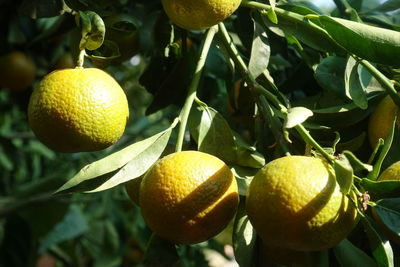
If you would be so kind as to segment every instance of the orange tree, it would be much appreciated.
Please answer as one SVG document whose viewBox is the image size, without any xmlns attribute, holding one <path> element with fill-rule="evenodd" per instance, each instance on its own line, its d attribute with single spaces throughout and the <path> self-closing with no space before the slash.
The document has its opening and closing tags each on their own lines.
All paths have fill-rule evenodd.
<svg viewBox="0 0 400 267">
<path fill-rule="evenodd" d="M 400 177 L 380 178 L 384 170 L 400 160 L 397 115 L 400 98 L 397 92 L 399 86 L 400 44 L 398 1 L 352 0 L 335 0 L 333 5 L 319 6 L 310 1 L 145 0 L 127 1 L 62 0 L 18 1 L 0 1 L 0 108 L 0 266 L 221 266 L 229 262 L 241 266 L 396 266 L 400 264 Z M 94 148 L 86 143 L 102 140 L 115 131 L 112 140 Z M 115 88 L 123 101 L 114 102 Z M 82 72 L 82 76 L 56 74 Z M 54 77 L 55 87 L 45 82 Z"/>
</svg>

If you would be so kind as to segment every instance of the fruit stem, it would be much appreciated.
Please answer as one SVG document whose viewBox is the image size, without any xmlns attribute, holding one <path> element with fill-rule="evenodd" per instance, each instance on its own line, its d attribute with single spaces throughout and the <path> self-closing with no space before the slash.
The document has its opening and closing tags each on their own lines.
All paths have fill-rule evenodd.
<svg viewBox="0 0 400 267">
<path fill-rule="evenodd" d="M 286 110 L 286 108 L 279 100 L 276 96 L 267 90 L 257 82 L 255 78 L 251 74 L 248 69 L 231 39 L 222 21 L 219 25 L 219 34 L 225 47 L 231 58 L 237 66 L 242 75 L 250 86 L 252 88 L 259 94 L 263 95 L 279 109 L 282 110 Z"/>
<path fill-rule="evenodd" d="M 85 54 L 85 49 L 84 49 L 80 50 L 80 51 L 77 62 L 77 66 L 78 68 L 82 68 L 83 67 L 84 59 L 86 52 Z"/>
<path fill-rule="evenodd" d="M 383 74 L 375 67 L 369 62 L 366 60 L 362 60 L 355 58 L 357 60 L 368 70 L 371 74 L 382 86 L 385 90 L 390 96 L 397 106 L 400 107 L 400 96 L 397 92 L 392 82 Z"/>
<path fill-rule="evenodd" d="M 185 102 L 180 114 L 180 124 L 176 146 L 175 152 L 178 152 L 182 150 L 182 148 L 186 127 L 190 111 L 194 100 L 196 96 L 196 93 L 200 80 L 207 56 L 213 39 L 219 28 L 215 25 L 208 30 L 203 46 L 199 60 L 198 60 L 194 76 L 190 85 L 188 94 L 186 98 Z"/>
<path fill-rule="evenodd" d="M 264 96 L 281 110 L 281 112 L 286 112 L 287 109 L 285 105 L 282 104 L 276 96 L 267 90 L 258 83 L 248 70 L 246 65 L 243 60 L 240 56 L 235 46 L 231 40 L 227 31 L 223 23 L 219 23 L 219 34 L 230 56 L 237 66 L 244 77 L 247 83 L 256 90 L 256 92 Z M 306 143 L 312 146 L 316 149 L 332 164 L 334 160 L 333 157 L 328 153 L 318 144 L 304 127 L 301 123 L 294 128 L 298 131 Z M 268 108 L 261 100 L 261 105 L 263 109 L 268 110 L 269 106 Z M 287 148 L 282 147 L 285 153 Z M 285 144 L 280 142 L 281 145 Z M 277 139 L 280 140 L 280 137 Z"/>
<path fill-rule="evenodd" d="M 310 134 L 308 130 L 306 130 L 304 126 L 301 124 L 299 124 L 294 127 L 301 136 L 305 142 L 313 147 L 324 156 L 327 161 L 328 159 L 328 162 L 332 163 L 335 161 L 333 156 L 331 155 L 320 146 Z"/>
</svg>

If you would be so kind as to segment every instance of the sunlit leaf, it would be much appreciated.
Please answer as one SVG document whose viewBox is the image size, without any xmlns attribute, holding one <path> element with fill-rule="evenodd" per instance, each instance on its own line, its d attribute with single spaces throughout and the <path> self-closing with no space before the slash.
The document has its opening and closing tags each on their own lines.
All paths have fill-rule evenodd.
<svg viewBox="0 0 400 267">
<path fill-rule="evenodd" d="M 256 233 L 251 224 L 247 216 L 245 209 L 245 205 L 244 201 L 240 201 L 240 204 L 236 216 L 234 224 L 233 241 L 233 246 L 235 253 L 235 258 L 238 264 L 242 267 L 251 267 L 254 261 L 253 257 L 256 246 L 256 241 L 257 237 Z"/>
<path fill-rule="evenodd" d="M 335 160 L 333 164 L 333 167 L 335 171 L 336 179 L 338 183 L 343 194 L 348 194 L 351 188 L 351 186 L 353 182 L 353 170 L 351 165 L 349 161 L 345 155 L 341 155 L 340 158 Z"/>
<path fill-rule="evenodd" d="M 327 16 L 319 16 L 319 20 L 332 38 L 349 52 L 364 59 L 374 62 L 387 65 L 400 66 L 400 32 L 377 27 L 365 24 Z"/>
<path fill-rule="evenodd" d="M 313 115 L 312 111 L 306 108 L 302 107 L 292 107 L 294 108 L 289 108 L 287 111 L 287 115 L 285 119 L 284 126 L 286 128 L 292 128 L 302 123 L 307 120 L 307 119 Z"/>
<path fill-rule="evenodd" d="M 58 193 L 65 191 L 75 190 L 80 192 L 85 191 L 90 191 L 94 192 L 104 190 L 140 176 L 158 159 L 167 144 L 171 131 L 177 123 L 177 119 L 168 129 L 144 140 L 140 141 L 129 146 L 104 158 L 94 162 L 86 166 L 72 178 L 55 192 Z"/>
</svg>

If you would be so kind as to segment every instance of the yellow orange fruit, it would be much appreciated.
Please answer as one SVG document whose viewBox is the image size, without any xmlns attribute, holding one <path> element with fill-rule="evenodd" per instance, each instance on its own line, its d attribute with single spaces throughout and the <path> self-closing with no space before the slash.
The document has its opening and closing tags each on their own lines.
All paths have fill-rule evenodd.
<svg viewBox="0 0 400 267">
<path fill-rule="evenodd" d="M 166 13 L 173 23 L 184 29 L 193 30 L 199 30 L 206 29 L 226 19 L 239 7 L 241 0 L 202 0 L 198 1 L 190 0 L 162 0 L 163 7 Z"/>
<path fill-rule="evenodd" d="M 47 75 L 43 79 L 35 89 L 31 96 L 28 108 L 28 117 L 30 125 L 37 138 L 50 148 L 56 151 L 68 153 L 101 150 L 115 143 L 123 134 L 129 115 L 128 103 L 125 93 L 116 81 L 108 74 L 101 70 L 93 68 L 74 68 L 54 71 Z"/>
<path fill-rule="evenodd" d="M 36 71 L 36 67 L 34 63 L 30 57 L 26 54 L 22 52 L 18 51 L 14 51 L 4 55 L 0 57 L 0 86 L 13 91 L 20 91 L 26 89 L 31 86 L 35 79 Z"/>
<path fill-rule="evenodd" d="M 141 183 L 139 200 L 143 217 L 148 225 L 156 234 L 177 244 L 193 244 L 207 240 L 222 231 L 233 217 L 237 209 L 239 198 L 237 184 L 232 172 L 226 164 L 216 157 L 202 152 L 194 151 L 184 151 L 171 154 L 157 161 L 144 177 Z"/>
<path fill-rule="evenodd" d="M 379 175 L 378 180 L 379 181 L 398 180 L 400 180 L 400 161 L 398 161 L 394 163 L 387 168 Z"/>
<path fill-rule="evenodd" d="M 349 198 L 342 194 L 336 181 L 333 169 L 326 161 L 322 159 L 303 156 L 286 156 L 270 162 L 257 172 L 248 189 L 246 203 L 246 209 L 250 221 L 263 241 L 268 245 L 299 251 L 312 251 L 323 250 L 334 246 L 350 233 L 357 221 L 357 210 Z"/>
<path fill-rule="evenodd" d="M 374 148 L 378 142 L 379 138 L 385 139 L 387 136 L 392 126 L 396 112 L 398 112 L 398 108 L 393 101 L 389 95 L 384 97 L 370 116 L 368 124 L 368 136 L 370 145 Z M 398 119 L 396 123 L 396 127 L 400 127 L 400 120 Z"/>
</svg>

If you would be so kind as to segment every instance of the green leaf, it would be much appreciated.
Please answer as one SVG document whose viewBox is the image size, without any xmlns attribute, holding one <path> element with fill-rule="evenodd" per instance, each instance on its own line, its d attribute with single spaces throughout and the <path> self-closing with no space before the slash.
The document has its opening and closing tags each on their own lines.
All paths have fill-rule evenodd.
<svg viewBox="0 0 400 267">
<path fill-rule="evenodd" d="M 349 161 L 345 155 L 341 155 L 340 158 L 335 160 L 333 164 L 333 167 L 335 171 L 336 179 L 340 187 L 342 193 L 344 194 L 348 194 L 351 188 L 353 181 L 353 169 Z"/>
<path fill-rule="evenodd" d="M 175 120 L 171 126 L 166 130 L 146 139 L 133 144 L 100 160 L 94 162 L 84 167 L 72 178 L 56 191 L 57 194 L 64 191 L 95 192 L 105 190 L 140 176 L 145 173 L 150 166 L 157 160 L 163 151 L 167 144 L 172 130 L 176 125 L 179 120 Z"/>
<path fill-rule="evenodd" d="M 327 16 L 319 16 L 319 20 L 325 29 L 333 39 L 350 53 L 367 60 L 377 63 L 393 66 L 400 66 L 400 32 L 372 26 L 360 23 Z"/>
<path fill-rule="evenodd" d="M 398 196 L 400 193 L 400 181 L 374 181 L 367 178 L 363 178 L 360 183 L 362 187 L 372 195 L 376 196 L 377 197 L 391 197 Z"/>
<path fill-rule="evenodd" d="M 370 257 L 363 251 L 355 246 L 348 240 L 344 239 L 332 249 L 337 259 L 341 266 L 364 267 L 378 267 L 374 260 Z"/>
<path fill-rule="evenodd" d="M 287 112 L 283 127 L 286 128 L 292 128 L 306 121 L 309 117 L 313 116 L 313 112 L 310 110 L 304 107 L 294 107 L 288 109 Z"/>
<path fill-rule="evenodd" d="M 27 16 L 33 19 L 43 18 L 47 18 L 57 16 L 62 14 L 67 11 L 72 11 L 68 7 L 63 0 L 37 0 L 33 1 L 27 0 L 23 0 L 18 9 L 18 12 L 23 16 Z"/>
<path fill-rule="evenodd" d="M 309 46 L 317 50 L 325 52 L 335 52 L 343 55 L 344 50 L 332 40 L 330 36 L 326 32 L 326 31 L 313 22 L 310 21 L 301 14 L 277 8 L 276 7 L 275 12 L 278 18 L 279 24 L 274 24 L 269 21 L 270 20 L 264 19 L 265 25 L 272 31 L 277 34 L 281 36 L 295 36 L 299 40 Z M 315 13 L 310 10 L 311 15 Z"/>
<path fill-rule="evenodd" d="M 400 219 L 400 198 L 385 198 L 387 199 L 382 199 L 376 202 L 376 206 L 372 206 L 374 210 L 381 220 L 392 233 L 396 236 L 399 241 L 400 239 L 400 227 L 399 223 Z"/>
<path fill-rule="evenodd" d="M 46 251 L 47 249 L 64 241 L 72 239 L 79 236 L 83 234 L 88 230 L 88 226 L 87 221 L 84 215 L 79 207 L 75 205 L 73 205 L 70 210 L 65 216 L 54 228 L 47 236 L 43 239 L 39 248 L 39 252 L 42 253 Z"/>
<path fill-rule="evenodd" d="M 344 79 L 339 78 L 344 76 L 344 71 L 346 64 L 345 59 L 341 57 L 331 56 L 323 59 L 321 61 L 318 65 L 315 71 L 314 76 L 319 85 L 323 88 L 331 92 L 337 96 L 341 98 L 346 98 L 345 92 L 345 88 Z"/>
<path fill-rule="evenodd" d="M 190 117 L 188 121 L 191 133 L 198 145 L 198 150 L 204 152 L 211 154 L 221 159 L 229 164 L 236 162 L 236 145 L 234 141 L 234 137 L 230 127 L 224 118 L 214 109 L 205 105 L 199 105 L 192 109 Z"/>
<path fill-rule="evenodd" d="M 352 167 L 355 172 L 361 171 L 364 170 L 371 171 L 373 167 L 371 165 L 367 164 L 364 163 L 355 156 L 351 151 L 346 150 L 341 153 L 348 159 L 348 160 Z"/>
<path fill-rule="evenodd" d="M 388 240 L 384 236 L 379 228 L 376 224 L 371 218 L 367 216 L 362 216 L 362 222 L 364 226 L 365 231 L 367 234 L 370 245 L 371 250 L 374 257 L 376 261 L 378 266 L 387 267 L 394 267 L 393 256 L 393 251 L 391 246 Z"/>
<path fill-rule="evenodd" d="M 81 30 L 81 36 L 82 34 L 81 40 L 79 46 L 81 50 L 86 49 L 90 50 L 94 50 L 100 47 L 103 43 L 105 35 L 106 28 L 104 23 L 102 19 L 99 15 L 92 11 L 79 11 L 77 21 L 78 26 L 80 26 Z"/>
<path fill-rule="evenodd" d="M 374 8 L 368 11 L 368 13 L 381 12 L 387 12 L 394 11 L 400 8 L 400 1 L 398 0 L 388 0 L 386 1 Z"/>
<path fill-rule="evenodd" d="M 269 19 L 272 23 L 276 24 L 278 23 L 278 19 L 276 14 L 274 10 L 275 9 L 270 8 L 272 9 L 267 10 L 266 14 Z"/>
<path fill-rule="evenodd" d="M 363 109 L 365 109 L 368 107 L 368 103 L 366 94 L 362 85 L 361 82 L 359 74 L 358 69 L 359 64 L 357 62 L 353 57 L 349 57 L 346 67 L 345 72 L 345 88 L 347 97 L 353 100 L 355 104 L 359 107 Z"/>
<path fill-rule="evenodd" d="M 247 216 L 245 209 L 245 202 L 241 199 L 234 223 L 233 239 L 233 245 L 235 257 L 236 262 L 242 267 L 249 267 L 253 266 L 254 260 L 254 252 L 256 248 L 256 241 L 257 237 L 256 233 L 251 224 Z"/>
<path fill-rule="evenodd" d="M 257 173 L 258 169 L 250 168 L 243 167 L 234 165 L 235 166 L 230 166 L 231 170 L 236 178 L 236 182 L 237 180 L 239 194 L 243 196 L 246 196 L 248 187 L 254 176 Z"/>
<path fill-rule="evenodd" d="M 269 44 L 268 37 L 264 28 L 258 22 L 254 20 L 254 32 L 253 41 L 251 49 L 251 54 L 248 68 L 253 77 L 257 77 L 267 69 L 269 63 L 269 59 L 271 50 Z"/>
</svg>

